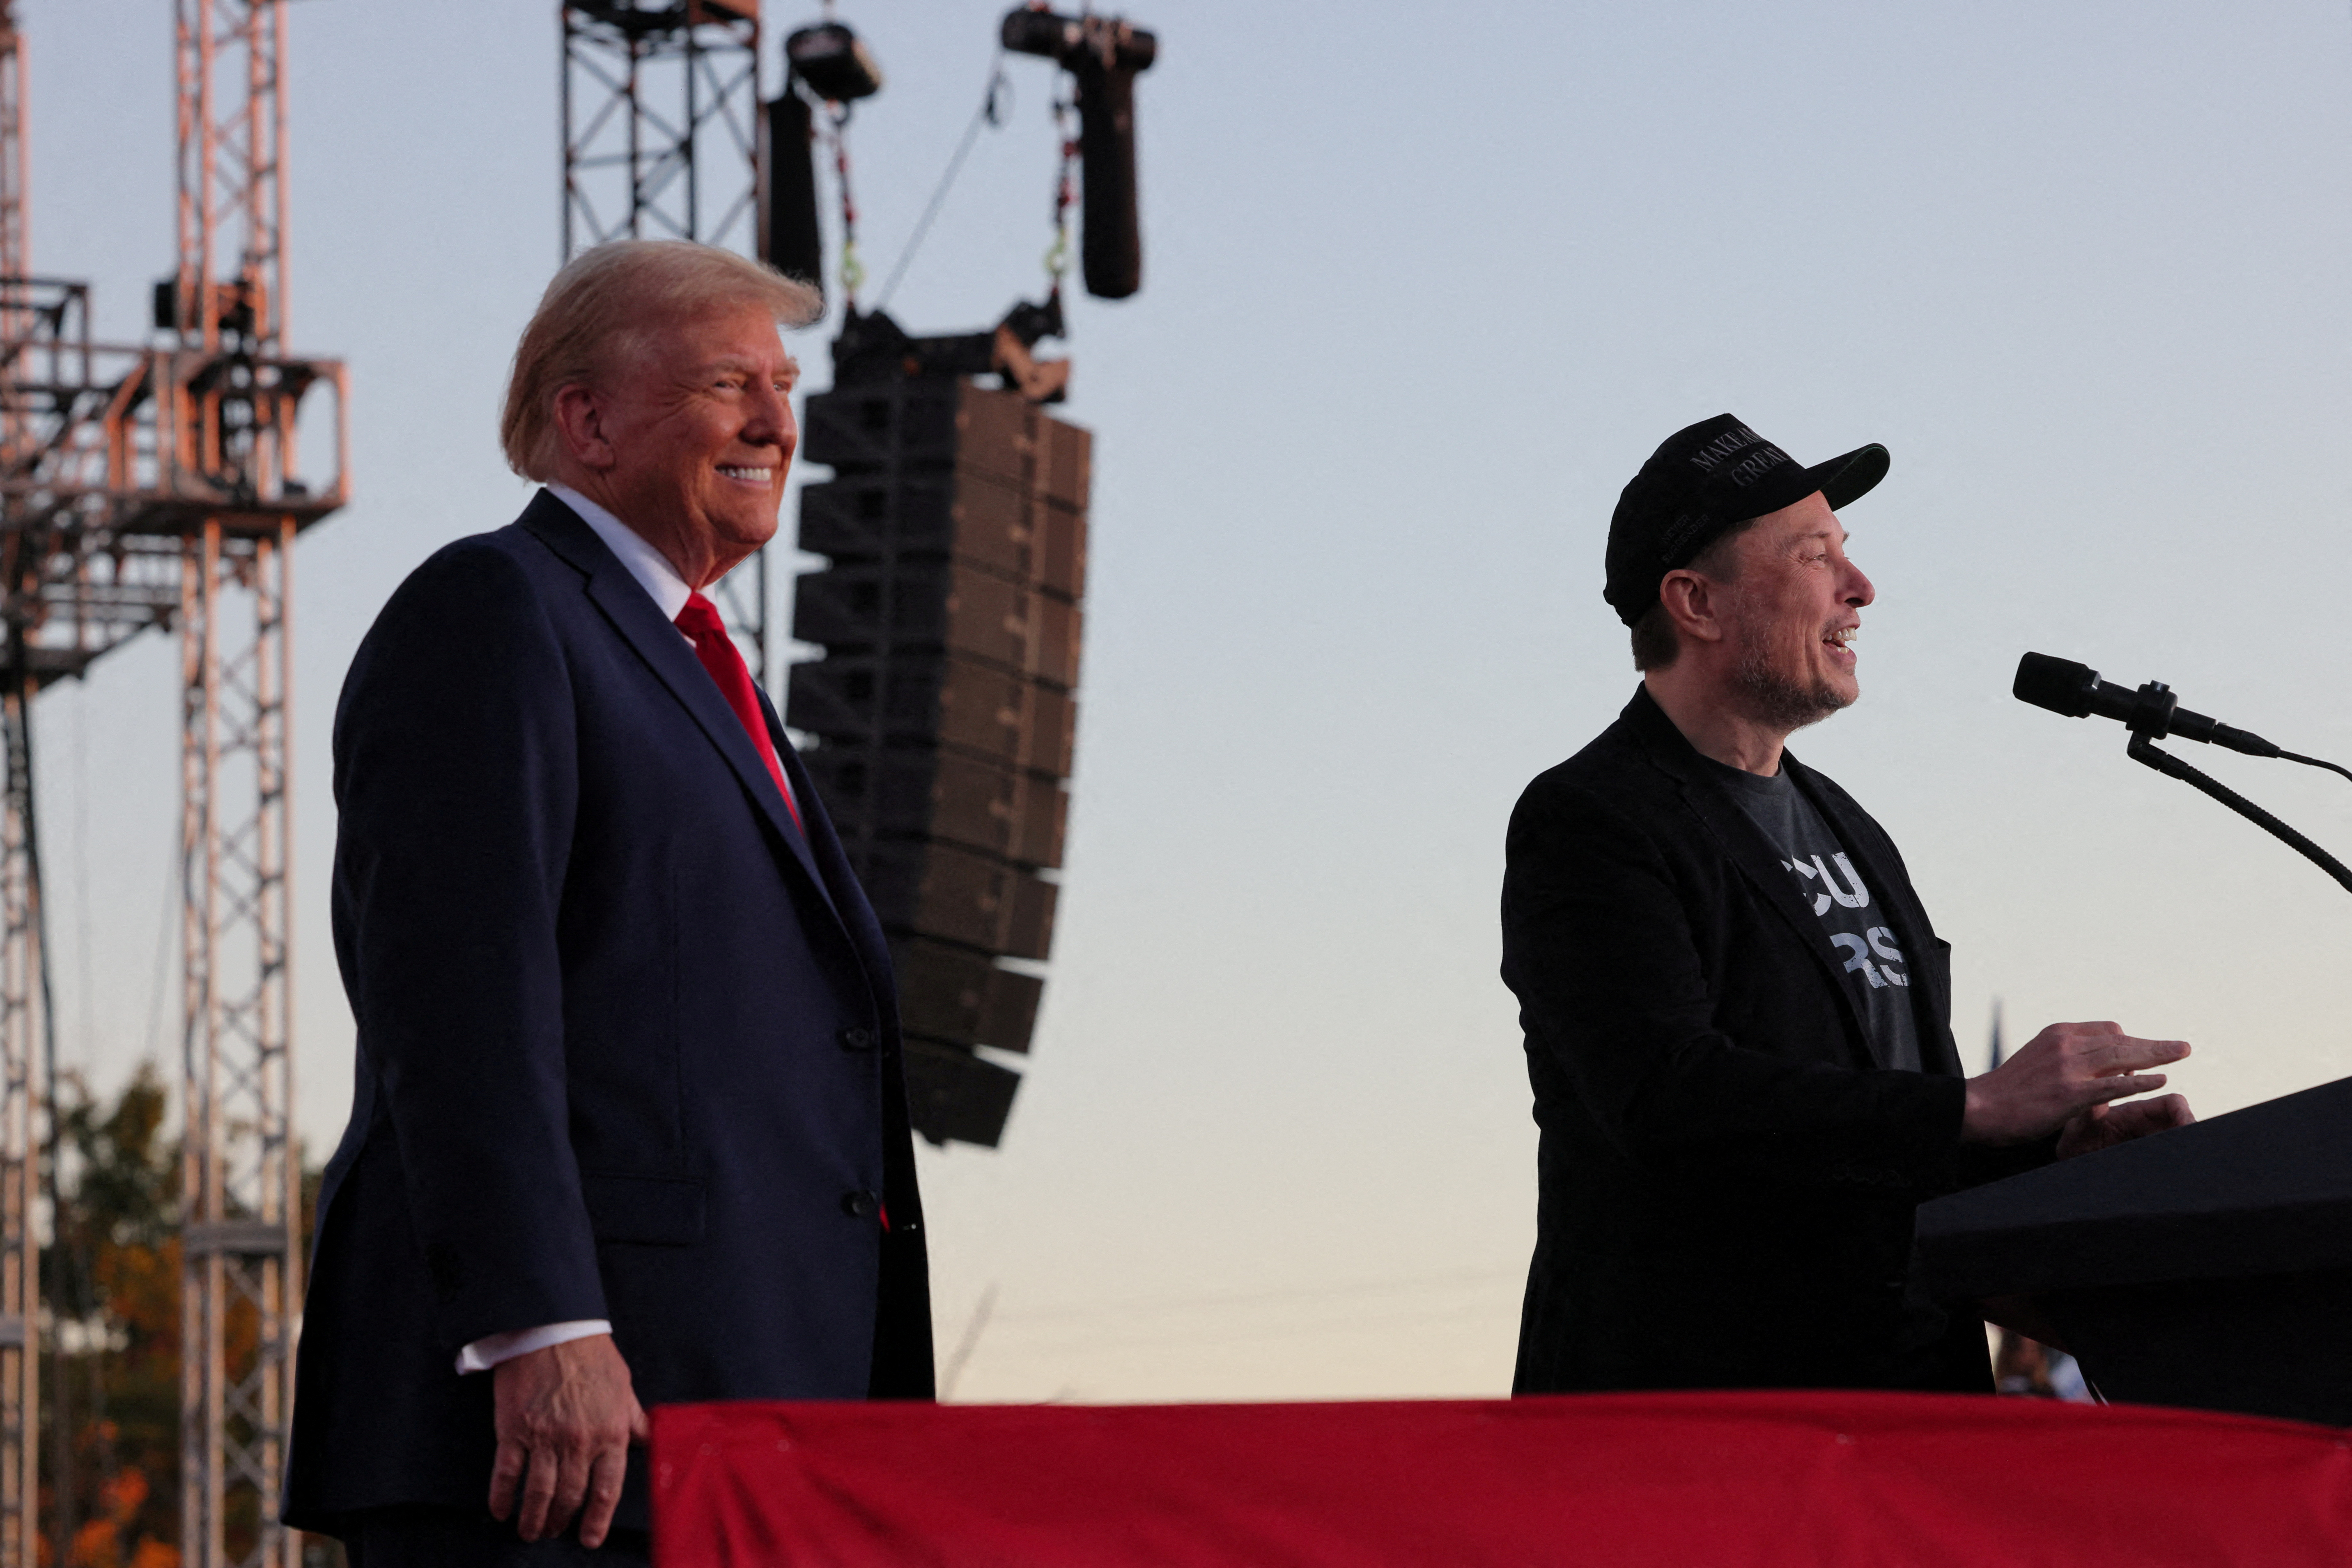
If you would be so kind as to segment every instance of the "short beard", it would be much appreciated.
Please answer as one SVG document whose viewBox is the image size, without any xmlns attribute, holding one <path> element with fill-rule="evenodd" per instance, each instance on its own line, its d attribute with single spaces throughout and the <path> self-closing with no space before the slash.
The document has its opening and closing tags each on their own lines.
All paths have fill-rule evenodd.
<svg viewBox="0 0 2352 1568">
<path fill-rule="evenodd" d="M 1787 733 L 1822 721 L 1848 705 L 1853 700 L 1823 682 L 1801 683 L 1787 679 L 1774 666 L 1765 641 L 1741 628 L 1739 658 L 1734 671 L 1734 683 L 1749 719 Z"/>
</svg>

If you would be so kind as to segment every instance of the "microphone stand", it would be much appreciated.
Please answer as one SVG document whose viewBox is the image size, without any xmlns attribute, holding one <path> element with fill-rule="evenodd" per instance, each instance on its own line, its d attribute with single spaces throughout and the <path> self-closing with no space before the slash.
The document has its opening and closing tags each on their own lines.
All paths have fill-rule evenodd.
<svg viewBox="0 0 2352 1568">
<path fill-rule="evenodd" d="M 2352 870 L 2321 847 L 2261 807 L 2170 753 L 2159 749 L 2152 742 L 2165 737 L 2177 699 L 2164 683 L 2152 682 L 2137 689 L 2139 700 L 2130 719 L 2126 756 L 2170 778 L 2181 780 L 2256 824 L 2319 866 L 2342 886 L 2352 893 Z"/>
</svg>

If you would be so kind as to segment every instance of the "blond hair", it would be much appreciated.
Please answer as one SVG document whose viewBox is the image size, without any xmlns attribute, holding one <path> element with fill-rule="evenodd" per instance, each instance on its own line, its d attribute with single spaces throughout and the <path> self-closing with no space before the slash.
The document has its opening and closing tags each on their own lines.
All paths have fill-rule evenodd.
<svg viewBox="0 0 2352 1568">
<path fill-rule="evenodd" d="M 500 442 L 509 465 L 523 477 L 544 482 L 553 476 L 561 441 L 553 415 L 556 395 L 566 387 L 592 382 L 684 317 L 739 308 L 765 308 L 781 326 L 803 327 L 823 314 L 823 298 L 814 289 L 765 265 L 727 250 L 689 241 L 627 240 L 595 246 L 572 260 L 552 278 L 517 345 L 500 423 Z"/>
</svg>

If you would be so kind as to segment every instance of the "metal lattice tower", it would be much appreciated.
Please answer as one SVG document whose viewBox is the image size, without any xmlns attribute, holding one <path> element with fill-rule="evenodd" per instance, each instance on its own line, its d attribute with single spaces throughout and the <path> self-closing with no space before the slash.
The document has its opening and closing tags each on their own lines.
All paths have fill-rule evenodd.
<svg viewBox="0 0 2352 1568">
<path fill-rule="evenodd" d="M 47 999 L 41 984 L 39 884 L 33 846 L 29 704 L 22 643 L 12 623 L 5 640 L 7 670 L 0 677 L 0 744 L 5 750 L 5 785 L 0 791 L 0 1565 L 31 1568 L 36 1557 L 38 1455 L 38 1246 L 33 1228 L 38 1153 L 35 1141 L 38 1049 Z M 20 277 L 28 270 L 23 47 L 9 0 L 0 0 L 0 277 Z M 0 398 L 0 463 L 11 462 L 23 451 L 29 430 L 9 409 L 16 400 Z M 22 311 L 0 315 L 0 336 L 13 340 L 23 330 Z M 16 372 L 13 357 L 4 373 L 12 381 Z"/>
<path fill-rule="evenodd" d="M 561 0 L 563 139 L 563 256 L 622 238 L 680 238 L 756 253 L 760 185 L 761 39 L 758 0 Z M 768 561 L 764 549 L 717 585 L 716 602 L 759 683 L 765 687 L 770 673 Z"/>
<path fill-rule="evenodd" d="M 183 628 L 184 987 L 183 1561 L 194 1568 L 292 1563 L 293 1542 L 275 1522 L 299 1291 L 288 972 L 287 555 L 294 533 L 341 507 L 349 494 L 345 373 L 341 362 L 284 356 L 284 24 L 280 0 L 176 0 L 180 267 L 157 301 L 160 344 L 93 343 L 86 284 L 30 277 L 23 251 L 22 57 L 1 48 L 0 228 L 0 625 L 5 628 L 0 723 L 8 758 L 0 821 L 0 1568 L 33 1562 L 33 1300 L 37 1274 L 29 1228 L 36 1033 L 46 1027 L 29 763 L 30 695 L 153 626 Z M 331 475 L 300 480 L 295 436 L 306 393 L 332 389 Z"/>
<path fill-rule="evenodd" d="M 183 1561 L 194 1568 L 293 1568 L 297 1539 L 277 1522 L 299 1307 L 299 1163 L 292 1132 L 289 740 L 290 549 L 297 528 L 323 513 L 295 471 L 299 397 L 315 371 L 278 359 L 287 335 L 285 13 L 283 0 L 176 0 L 179 263 L 170 312 L 188 393 L 163 438 L 219 501 L 186 509 L 178 531 L 184 795 Z"/>
</svg>

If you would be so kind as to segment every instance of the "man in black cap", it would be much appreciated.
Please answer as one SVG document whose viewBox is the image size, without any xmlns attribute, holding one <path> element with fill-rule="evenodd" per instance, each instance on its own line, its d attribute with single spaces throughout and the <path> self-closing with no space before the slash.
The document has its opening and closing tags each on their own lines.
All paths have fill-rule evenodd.
<svg viewBox="0 0 2352 1568">
<path fill-rule="evenodd" d="M 2189 1120 L 2179 1095 L 2113 1103 L 2164 1085 L 2155 1067 L 2189 1054 L 2186 1043 L 2131 1039 L 2111 1023 L 2052 1025 L 1991 1073 L 1965 1079 L 1948 1025 L 1949 961 L 1885 832 L 1837 786 L 1783 750 L 1787 736 L 1856 700 L 1854 632 L 1874 589 L 1848 558 L 1838 512 L 1885 476 L 1889 455 L 1874 444 L 1808 468 L 1727 413 L 1670 436 L 1625 488 L 1610 527 L 1605 597 L 1630 628 L 1642 685 L 1617 721 L 1580 752 L 1532 781 L 1512 816 L 1502 905 L 1503 977 L 1518 997 L 1540 1140 L 1538 1235 L 1524 1304 L 1515 1387 L 1518 1393 L 1668 1387 L 1879 1387 L 1991 1391 L 1979 1314 L 1927 1300 L 1907 1281 L 1914 1208 L 1923 1198 Z"/>
</svg>

